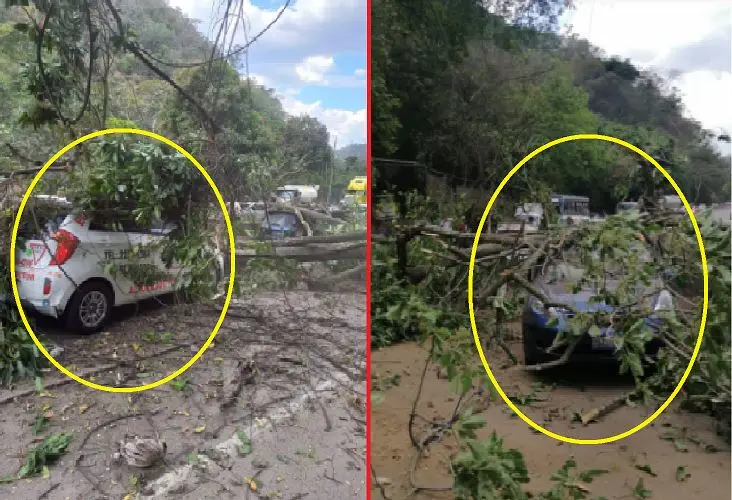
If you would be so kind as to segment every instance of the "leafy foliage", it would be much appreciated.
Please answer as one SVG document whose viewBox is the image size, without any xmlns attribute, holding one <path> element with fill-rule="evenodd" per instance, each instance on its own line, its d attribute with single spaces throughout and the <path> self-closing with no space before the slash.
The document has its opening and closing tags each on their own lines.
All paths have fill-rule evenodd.
<svg viewBox="0 0 732 500">
<path fill-rule="evenodd" d="M 47 466 L 51 465 L 59 459 L 66 451 L 72 440 L 72 435 L 65 432 L 61 432 L 47 437 L 38 445 L 30 449 L 27 454 L 26 461 L 17 474 L 17 479 L 21 479 L 39 475 L 43 473 L 47 470 Z"/>
<path fill-rule="evenodd" d="M 670 171 L 692 202 L 720 202 L 730 198 L 729 161 L 721 157 L 712 144 L 716 138 L 695 121 L 685 117 L 678 92 L 653 73 L 640 70 L 627 61 L 607 57 L 584 40 L 555 33 L 556 19 L 566 6 L 564 2 L 544 0 L 490 2 L 487 11 L 479 1 L 454 1 L 448 9 L 443 2 L 424 2 L 418 12 L 407 1 L 379 0 L 374 5 L 372 85 L 374 157 L 420 161 L 434 176 L 445 176 L 449 185 L 493 190 L 511 167 L 532 150 L 559 136 L 580 133 L 602 133 L 620 137 L 643 149 Z M 533 159 L 504 191 L 513 198 L 535 193 L 544 183 L 561 192 L 590 195 L 594 211 L 611 213 L 618 201 L 658 192 L 671 192 L 667 182 L 634 154 L 614 145 L 585 141 L 558 146 Z M 425 182 L 408 169 L 375 163 L 374 189 L 425 190 Z"/>
</svg>

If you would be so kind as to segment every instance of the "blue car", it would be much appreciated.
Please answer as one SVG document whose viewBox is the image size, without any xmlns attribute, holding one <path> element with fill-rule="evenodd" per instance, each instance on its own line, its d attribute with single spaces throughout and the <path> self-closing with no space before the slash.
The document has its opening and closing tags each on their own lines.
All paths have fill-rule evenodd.
<svg viewBox="0 0 732 500">
<path fill-rule="evenodd" d="M 291 237 L 298 237 L 304 235 L 304 229 L 297 216 L 290 212 L 286 212 L 270 211 L 260 225 L 260 234 L 263 239 L 281 240 Z"/>
<path fill-rule="evenodd" d="M 522 330 L 525 364 L 530 365 L 546 362 L 560 357 L 564 347 L 559 348 L 556 353 L 547 351 L 560 331 L 569 331 L 568 321 L 574 314 L 572 310 L 553 307 L 546 307 L 539 298 L 529 295 L 522 314 Z M 590 300 L 599 293 L 589 285 L 579 290 L 572 289 L 584 273 L 583 269 L 565 261 L 537 268 L 533 277 L 533 285 L 544 293 L 551 303 L 564 304 L 581 313 L 613 312 L 615 307 Z M 599 335 L 590 336 L 586 331 L 569 360 L 575 362 L 594 362 L 614 359 L 615 344 L 614 339 L 618 333 L 610 324 L 599 324 Z M 645 319 L 646 324 L 655 335 L 663 326 L 662 312 L 674 312 L 674 301 L 669 291 L 665 289 L 661 280 L 653 280 L 649 286 L 644 286 L 637 290 L 637 296 L 647 297 L 651 312 Z M 662 342 L 654 336 L 646 345 L 648 355 L 654 356 Z M 605 281 L 605 288 L 610 291 L 616 290 L 619 285 L 619 279 L 609 279 Z M 599 314 L 598 319 L 606 316 Z"/>
</svg>

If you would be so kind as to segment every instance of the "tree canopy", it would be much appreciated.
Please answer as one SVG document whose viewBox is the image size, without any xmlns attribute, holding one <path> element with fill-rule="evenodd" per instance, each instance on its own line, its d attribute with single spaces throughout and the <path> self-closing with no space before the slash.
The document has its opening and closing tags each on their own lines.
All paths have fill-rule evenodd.
<svg viewBox="0 0 732 500">
<path fill-rule="evenodd" d="M 657 74 L 636 68 L 630 61 L 608 56 L 582 38 L 558 35 L 557 20 L 567 6 L 560 0 L 497 1 L 488 5 L 471 0 L 407 2 L 398 0 L 373 1 L 372 128 L 373 157 L 422 162 L 431 172 L 445 175 L 452 185 L 471 185 L 493 190 L 502 177 L 525 155 L 550 140 L 569 134 L 600 133 L 624 139 L 647 152 L 672 174 L 690 202 L 706 203 L 724 201 L 730 198 L 729 159 L 721 157 L 712 144 L 717 139 L 698 122 L 685 116 L 680 94 Z M 534 193 L 542 186 L 591 197 L 594 210 L 611 212 L 618 201 L 644 194 L 641 183 L 653 168 L 631 151 L 598 141 L 583 141 L 557 146 L 529 162 L 521 175 L 514 177 L 505 192 L 514 199 Z M 421 188 L 412 172 L 376 162 L 376 189 Z M 673 188 L 665 180 L 656 186 L 660 192 L 671 193 Z"/>
</svg>

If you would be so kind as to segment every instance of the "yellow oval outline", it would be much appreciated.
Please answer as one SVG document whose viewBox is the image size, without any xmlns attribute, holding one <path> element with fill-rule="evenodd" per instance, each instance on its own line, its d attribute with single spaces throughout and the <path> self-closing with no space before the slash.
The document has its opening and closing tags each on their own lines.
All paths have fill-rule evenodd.
<svg viewBox="0 0 732 500">
<path fill-rule="evenodd" d="M 176 378 L 192 366 L 202 355 L 212 342 L 219 330 L 224 320 L 232 298 L 235 273 L 235 241 L 232 224 L 224 201 L 215 183 L 206 170 L 190 153 L 173 141 L 156 133 L 142 129 L 124 128 L 110 128 L 96 131 L 74 140 L 51 157 L 36 175 L 23 196 L 11 235 L 10 255 L 11 280 L 14 297 L 23 323 L 38 348 L 54 366 L 67 376 L 88 387 L 102 391 L 117 393 L 129 393 L 140 392 L 160 386 Z M 230 247 L 230 270 L 229 284 L 224 304 L 218 320 L 207 340 L 204 344 L 190 360 L 178 370 L 164 378 L 148 384 L 131 387 L 114 387 L 97 384 L 76 375 L 55 360 L 39 341 L 28 322 L 20 301 L 16 280 L 15 267 L 15 248 L 20 219 L 26 204 L 34 188 L 48 168 L 64 154 L 76 146 L 90 139 L 105 135 L 126 133 L 140 135 L 152 138 L 164 143 L 178 151 L 194 164 L 205 178 L 214 192 L 221 208 L 226 223 Z"/>
<path fill-rule="evenodd" d="M 689 375 L 697 358 L 701 345 L 706 324 L 708 305 L 708 269 L 703 240 L 697 221 L 689 204 L 679 187 L 670 175 L 660 164 L 644 151 L 625 141 L 615 137 L 597 134 L 577 134 L 562 137 L 547 143 L 533 151 L 521 160 L 503 179 L 489 201 L 477 229 L 469 263 L 468 290 L 469 311 L 474 340 L 482 363 L 491 381 L 506 404 L 529 426 L 547 436 L 566 443 L 584 445 L 593 445 L 610 443 L 628 437 L 642 429 L 655 420 L 671 403 L 678 394 Z M 586 439 L 574 438 L 555 433 L 537 424 L 523 413 L 507 396 L 493 374 L 484 355 L 477 330 L 473 302 L 473 275 L 477 250 L 483 226 L 492 207 L 501 191 L 514 174 L 527 162 L 542 152 L 558 144 L 576 140 L 594 140 L 616 143 L 637 153 L 658 169 L 671 184 L 681 199 L 694 228 L 701 256 L 704 286 L 704 295 L 702 317 L 697 340 L 689 364 L 675 389 L 663 404 L 651 415 L 639 424 L 624 432 L 604 438 Z"/>
</svg>

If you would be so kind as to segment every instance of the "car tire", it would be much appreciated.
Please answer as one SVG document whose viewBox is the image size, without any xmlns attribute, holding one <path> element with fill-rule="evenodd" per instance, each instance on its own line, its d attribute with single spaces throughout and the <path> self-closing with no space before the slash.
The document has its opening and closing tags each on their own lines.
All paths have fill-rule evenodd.
<svg viewBox="0 0 732 500">
<path fill-rule="evenodd" d="M 524 364 L 527 366 L 539 364 L 542 361 L 540 353 L 536 348 L 534 340 L 531 335 L 524 331 L 522 335 L 523 344 L 524 360 Z"/>
<path fill-rule="evenodd" d="M 524 363 L 526 366 L 537 365 L 540 361 L 538 354 L 535 349 L 531 346 L 524 342 Z"/>
<path fill-rule="evenodd" d="M 84 334 L 96 333 L 106 325 L 110 317 L 113 305 L 113 295 L 109 286 L 105 283 L 98 281 L 91 281 L 81 285 L 73 295 L 65 311 L 64 323 L 67 329 L 73 332 Z M 88 308 L 96 308 L 96 311 L 89 311 Z"/>
</svg>

